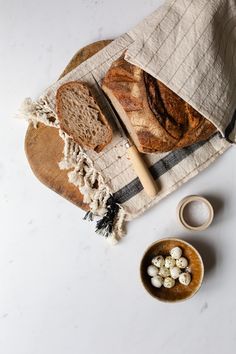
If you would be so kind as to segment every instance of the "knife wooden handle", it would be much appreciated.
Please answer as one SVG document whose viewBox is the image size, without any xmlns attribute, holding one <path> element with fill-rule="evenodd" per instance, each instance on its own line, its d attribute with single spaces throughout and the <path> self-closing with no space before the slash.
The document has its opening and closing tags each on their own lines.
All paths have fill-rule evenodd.
<svg viewBox="0 0 236 354">
<path fill-rule="evenodd" d="M 127 154 L 133 165 L 133 167 L 136 173 L 139 178 L 142 185 L 147 195 L 152 198 L 157 194 L 158 190 L 157 185 L 149 170 L 141 156 L 135 145 L 133 145 L 127 148 Z"/>
</svg>

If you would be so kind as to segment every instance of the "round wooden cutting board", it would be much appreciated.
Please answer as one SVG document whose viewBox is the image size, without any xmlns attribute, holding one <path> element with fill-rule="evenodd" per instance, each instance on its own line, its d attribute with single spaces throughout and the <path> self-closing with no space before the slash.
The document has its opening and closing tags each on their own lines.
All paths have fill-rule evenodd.
<svg viewBox="0 0 236 354">
<path fill-rule="evenodd" d="M 59 169 L 58 164 L 62 159 L 63 147 L 63 141 L 59 136 L 58 129 L 49 127 L 41 123 L 36 130 L 31 123 L 26 133 L 25 140 L 25 152 L 31 168 L 36 177 L 46 186 L 84 210 L 88 210 L 88 206 L 83 203 L 83 197 L 78 188 L 68 182 L 67 171 Z M 59 79 L 110 43 L 110 39 L 93 43 L 81 49 L 76 53 L 60 76 Z"/>
</svg>

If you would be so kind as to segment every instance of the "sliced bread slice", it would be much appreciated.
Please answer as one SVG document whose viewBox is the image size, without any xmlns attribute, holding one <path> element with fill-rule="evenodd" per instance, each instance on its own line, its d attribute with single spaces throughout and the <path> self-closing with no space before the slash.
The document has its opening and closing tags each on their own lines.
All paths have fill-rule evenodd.
<svg viewBox="0 0 236 354">
<path fill-rule="evenodd" d="M 69 135 L 76 142 L 83 147 L 95 150 L 96 152 L 100 152 L 112 139 L 112 129 L 95 100 L 87 84 L 77 81 L 73 81 L 64 84 L 57 89 L 56 100 L 56 109 L 61 129 Z"/>
</svg>

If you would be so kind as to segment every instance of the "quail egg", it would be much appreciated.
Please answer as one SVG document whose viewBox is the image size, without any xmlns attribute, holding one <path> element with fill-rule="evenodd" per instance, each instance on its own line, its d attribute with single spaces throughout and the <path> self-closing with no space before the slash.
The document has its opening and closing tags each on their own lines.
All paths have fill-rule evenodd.
<svg viewBox="0 0 236 354">
<path fill-rule="evenodd" d="M 163 266 L 164 266 L 165 262 L 164 257 L 160 255 L 155 257 L 152 259 L 152 264 L 157 267 L 159 268 Z"/>
<path fill-rule="evenodd" d="M 151 283 L 154 287 L 159 288 L 163 285 L 163 278 L 160 276 L 158 275 L 151 278 Z"/>
<path fill-rule="evenodd" d="M 170 253 L 171 257 L 177 260 L 178 259 L 182 256 L 182 249 L 179 247 L 175 247 L 171 249 Z"/>
<path fill-rule="evenodd" d="M 164 265 L 163 267 L 161 267 L 159 271 L 159 275 L 163 277 L 167 277 L 170 276 L 170 269 L 165 267 Z"/>
<path fill-rule="evenodd" d="M 169 256 L 165 258 L 165 267 L 168 268 L 172 268 L 174 267 L 176 262 L 175 259 L 170 256 Z"/>
<path fill-rule="evenodd" d="M 181 273 L 179 277 L 179 282 L 184 285 L 187 286 L 189 285 L 191 281 L 191 277 L 190 273 Z"/>
<path fill-rule="evenodd" d="M 152 277 L 156 276 L 157 274 L 158 276 L 159 270 L 159 269 L 153 265 L 149 265 L 151 266 L 148 266 L 147 270 L 147 274 Z"/>
<path fill-rule="evenodd" d="M 188 265 L 188 260 L 184 257 L 180 257 L 180 258 L 176 260 L 176 264 L 179 268 L 183 269 L 187 267 Z"/>
<path fill-rule="evenodd" d="M 171 268 L 170 271 L 171 277 L 174 279 L 178 279 L 180 275 L 182 272 L 180 268 L 175 266 L 176 267 Z"/>
<path fill-rule="evenodd" d="M 170 277 L 166 277 L 163 282 L 163 286 L 166 288 L 170 288 L 174 287 L 175 283 L 175 280 L 174 279 Z"/>
</svg>

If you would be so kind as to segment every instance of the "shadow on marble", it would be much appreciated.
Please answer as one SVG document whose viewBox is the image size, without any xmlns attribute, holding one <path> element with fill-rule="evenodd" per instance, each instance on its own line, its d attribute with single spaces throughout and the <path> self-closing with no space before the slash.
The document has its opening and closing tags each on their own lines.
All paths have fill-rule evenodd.
<svg viewBox="0 0 236 354">
<path fill-rule="evenodd" d="M 223 196 L 212 195 L 208 194 L 210 195 L 204 195 L 205 198 L 210 202 L 213 207 L 214 211 L 214 218 L 213 222 L 216 221 L 220 213 L 224 208 L 225 202 L 222 197 Z"/>
</svg>

